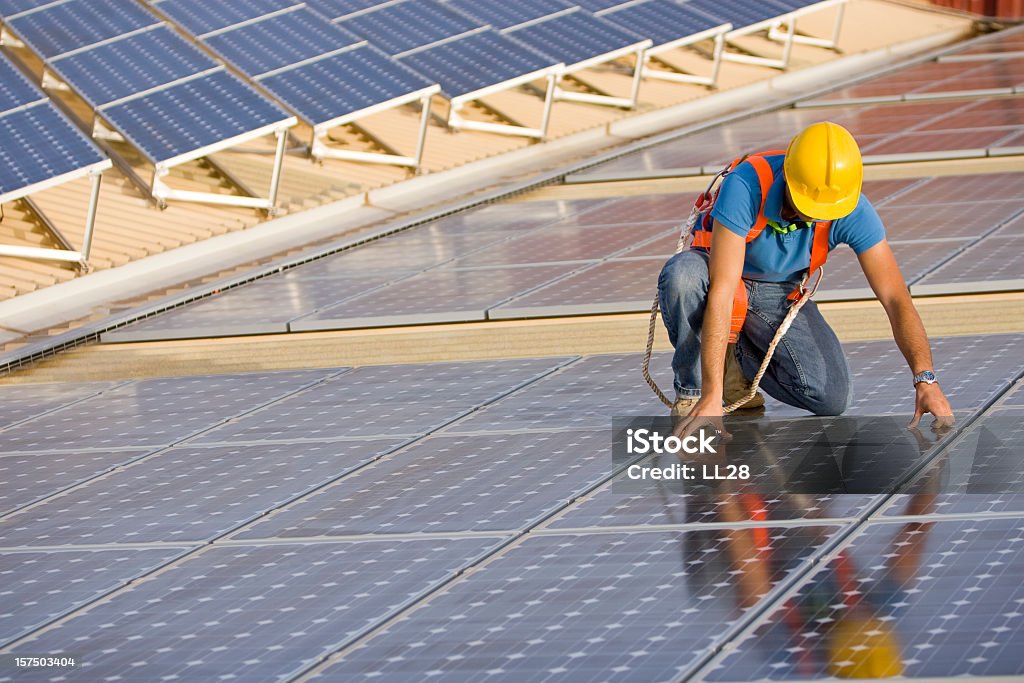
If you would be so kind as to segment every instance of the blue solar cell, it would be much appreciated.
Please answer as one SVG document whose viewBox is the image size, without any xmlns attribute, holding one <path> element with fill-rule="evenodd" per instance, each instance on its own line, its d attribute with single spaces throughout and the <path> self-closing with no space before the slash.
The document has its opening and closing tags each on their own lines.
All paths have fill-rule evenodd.
<svg viewBox="0 0 1024 683">
<path fill-rule="evenodd" d="M 0 54 L 0 113 L 4 111 L 45 98 L 44 94 L 12 63 Z"/>
<path fill-rule="evenodd" d="M 597 12 L 628 3 L 634 0 L 577 0 L 575 4 L 591 12 Z"/>
<path fill-rule="evenodd" d="M 242 2 L 225 2 L 221 0 L 157 0 L 152 6 L 164 13 L 193 34 L 199 35 L 220 29 L 298 4 L 295 0 L 246 0 Z"/>
<path fill-rule="evenodd" d="M 393 61 L 381 52 L 368 45 L 350 50 L 263 78 L 259 82 L 276 97 L 307 121 L 318 125 L 361 110 L 432 86 L 433 82 Z"/>
<path fill-rule="evenodd" d="M 161 26 L 156 29 L 137 34 L 55 60 L 50 64 L 60 77 L 70 84 L 95 107 L 217 67 L 217 63 L 166 26 Z"/>
<path fill-rule="evenodd" d="M 626 6 L 620 9 L 610 11 L 602 16 L 635 33 L 652 39 L 654 46 L 665 45 L 729 22 L 723 15 L 717 16 L 704 13 L 693 7 L 694 2 L 682 5 L 672 0 L 652 0 L 648 2 Z"/>
<path fill-rule="evenodd" d="M 734 29 L 742 28 L 784 15 L 793 9 L 773 0 L 760 0 L 755 3 L 723 3 L 719 0 L 687 0 L 686 6 L 719 20 L 719 23 L 731 23 Z M 652 0 L 652 2 L 672 2 L 672 0 Z"/>
<path fill-rule="evenodd" d="M 103 116 L 121 132 L 153 163 L 165 161 L 272 124 L 285 121 L 289 116 L 285 111 L 230 74 L 222 71 L 187 81 L 163 90 L 104 109 Z"/>
<path fill-rule="evenodd" d="M 558 61 L 538 53 L 514 38 L 489 30 L 399 57 L 400 61 L 439 83 L 445 96 L 451 98 L 470 94 L 490 86 L 497 85 L 521 76 L 557 65 Z"/>
<path fill-rule="evenodd" d="M 0 0 L 0 16 L 7 17 L 47 4 L 54 0 Z"/>
<path fill-rule="evenodd" d="M 76 128 L 47 101 L 31 107 L 0 116 L 0 195 L 8 193 L 100 162 L 105 159 L 94 143 Z"/>
<path fill-rule="evenodd" d="M 344 29 L 328 22 L 322 17 L 307 9 L 299 9 L 234 28 L 207 38 L 204 42 L 247 74 L 254 76 L 352 45 L 361 41 L 359 37 Z"/>
<path fill-rule="evenodd" d="M 415 0 L 387 6 L 340 22 L 341 25 L 368 40 L 374 45 L 390 55 L 394 55 L 472 30 L 481 26 L 479 22 L 459 14 L 437 0 Z"/>
<path fill-rule="evenodd" d="M 576 4 L 565 0 L 518 0 L 514 3 L 509 3 L 505 0 L 450 0 L 447 4 L 461 12 L 495 28 L 501 30 L 529 21 L 550 15 L 563 10 L 572 8 Z"/>
<path fill-rule="evenodd" d="M 637 44 L 644 38 L 627 31 L 610 21 L 583 11 L 576 11 L 512 30 L 507 34 L 520 40 L 538 51 L 551 56 L 568 66 Z"/>
<path fill-rule="evenodd" d="M 332 20 L 336 20 L 344 17 L 356 12 L 363 11 L 368 9 L 385 3 L 392 0 L 307 0 L 306 4 L 321 14 Z"/>
<path fill-rule="evenodd" d="M 158 23 L 158 18 L 137 3 L 120 0 L 71 0 L 12 20 L 10 24 L 14 31 L 41 56 L 47 59 L 63 53 L 109 39 L 125 33 Z"/>
</svg>

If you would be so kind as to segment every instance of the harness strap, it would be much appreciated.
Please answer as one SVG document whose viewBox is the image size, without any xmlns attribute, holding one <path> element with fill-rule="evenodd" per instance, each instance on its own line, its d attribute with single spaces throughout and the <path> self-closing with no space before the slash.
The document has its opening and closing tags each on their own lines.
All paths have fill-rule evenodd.
<svg viewBox="0 0 1024 683">
<path fill-rule="evenodd" d="M 766 201 L 774 179 L 772 170 L 768 162 L 760 155 L 747 157 L 746 161 L 755 169 L 761 190 L 761 199 L 757 218 L 754 225 L 746 236 L 746 241 L 751 242 L 761 234 L 769 222 L 764 212 Z"/>
</svg>

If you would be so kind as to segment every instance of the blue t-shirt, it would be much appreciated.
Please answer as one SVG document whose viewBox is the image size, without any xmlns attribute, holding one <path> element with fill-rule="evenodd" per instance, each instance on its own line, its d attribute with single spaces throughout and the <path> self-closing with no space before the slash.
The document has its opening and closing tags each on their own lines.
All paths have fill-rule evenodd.
<svg viewBox="0 0 1024 683">
<path fill-rule="evenodd" d="M 783 234 L 767 226 L 759 236 L 747 244 L 743 274 L 743 278 L 772 282 L 785 282 L 798 280 L 809 267 L 814 229 L 802 228 Z M 712 217 L 721 223 L 728 229 L 744 238 L 756 222 L 761 200 L 760 184 L 755 170 L 749 163 L 743 163 L 726 176 L 712 211 Z M 829 238 L 829 251 L 839 244 L 848 244 L 858 255 L 885 239 L 884 227 L 878 214 L 867 198 L 862 195 L 853 213 L 832 222 Z M 783 170 L 784 154 L 765 156 L 773 171 L 774 179 L 765 204 L 764 216 L 784 227 L 791 225 L 780 217 L 785 195 L 785 182 Z"/>
</svg>

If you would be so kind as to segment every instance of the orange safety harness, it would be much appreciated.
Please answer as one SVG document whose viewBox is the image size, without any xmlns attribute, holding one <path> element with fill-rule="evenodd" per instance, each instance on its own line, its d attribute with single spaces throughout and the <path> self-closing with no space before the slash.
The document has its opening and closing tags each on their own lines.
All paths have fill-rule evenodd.
<svg viewBox="0 0 1024 683">
<path fill-rule="evenodd" d="M 761 196 L 758 214 L 754 225 L 748 233 L 745 240 L 748 244 L 759 236 L 768 224 L 769 220 L 764 211 L 769 192 L 774 182 L 774 176 L 771 166 L 764 157 L 770 155 L 785 154 L 778 150 L 755 153 L 734 160 L 721 175 L 722 177 L 732 171 L 741 163 L 749 163 L 755 170 L 760 186 Z M 700 210 L 704 214 L 700 229 L 694 231 L 691 247 L 710 250 L 712 245 L 712 227 L 711 210 L 718 196 L 720 185 L 708 197 L 708 192 L 703 193 L 696 202 L 704 204 Z M 819 221 L 814 223 L 810 264 L 808 273 L 813 273 L 823 266 L 828 256 L 829 232 L 832 221 Z M 744 323 L 748 308 L 748 297 L 746 288 L 741 278 L 734 296 L 729 337 L 729 344 L 736 343 L 740 331 Z M 787 297 L 791 301 L 795 301 L 800 297 L 803 288 L 801 284 Z"/>
<path fill-rule="evenodd" d="M 713 178 L 707 189 L 697 197 L 688 219 L 681 228 L 676 254 L 689 247 L 711 249 L 713 237 L 711 212 L 721 187 L 720 181 L 741 163 L 749 163 L 755 170 L 761 190 L 761 200 L 756 222 L 746 237 L 747 244 L 757 238 L 768 224 L 769 220 L 763 212 L 775 176 L 765 156 L 786 153 L 778 150 L 750 154 L 736 159 Z M 811 298 L 820 283 L 824 265 L 828 257 L 829 233 L 833 221 L 818 221 L 814 223 L 809 269 L 801 282 L 787 297 L 791 302 L 790 311 L 779 326 L 757 373 L 751 382 L 751 387 L 747 396 L 724 408 L 724 413 L 732 412 L 746 403 L 755 395 L 760 381 L 767 369 L 776 348 L 802 306 Z M 656 295 L 651 310 L 647 344 L 642 369 L 644 379 L 661 401 L 670 408 L 673 404 L 657 385 L 649 371 L 659 309 L 659 301 Z M 746 318 L 748 307 L 748 297 L 745 285 L 741 277 L 734 298 L 728 343 L 735 343 Z M 813 287 L 807 288 L 808 281 L 814 273 L 819 273 Z M 702 229 L 694 230 L 699 219 Z"/>
</svg>

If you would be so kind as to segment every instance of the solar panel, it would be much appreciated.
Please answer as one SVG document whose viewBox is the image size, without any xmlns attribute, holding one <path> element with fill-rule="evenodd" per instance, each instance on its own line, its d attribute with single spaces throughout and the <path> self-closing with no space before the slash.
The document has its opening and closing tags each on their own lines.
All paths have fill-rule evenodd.
<svg viewBox="0 0 1024 683">
<path fill-rule="evenodd" d="M 222 32 L 204 39 L 205 43 L 248 75 L 255 76 L 353 45 L 362 41 L 359 37 L 340 27 L 329 23 L 312 11 L 301 8 L 297 10 L 276 15 Z"/>
<path fill-rule="evenodd" d="M 194 542 L 210 540 L 395 448 L 403 439 L 394 438 L 385 440 L 356 440 L 344 442 L 269 445 L 250 444 L 208 448 L 176 447 L 145 458 L 11 516 L 0 531 L 0 539 L 6 546 L 41 546 L 127 542 Z M 65 524 L 68 517 L 76 520 L 74 525 Z"/>
<path fill-rule="evenodd" d="M 616 6 L 633 2 L 633 0 L 578 0 L 575 4 L 591 12 L 599 12 Z"/>
<path fill-rule="evenodd" d="M 903 515 L 1024 513 L 1024 468 L 1017 452 L 1024 434 L 1021 407 L 1007 407 L 999 409 L 990 409 L 980 416 L 956 442 L 889 501 L 882 512 L 884 516 Z"/>
<path fill-rule="evenodd" d="M 62 653 L 71 642 L 89 655 L 76 664 L 76 672 L 91 680 L 106 680 L 146 669 L 146 677 L 174 676 L 182 680 L 210 681 L 233 676 L 252 683 L 287 680 L 354 636 L 376 624 L 418 596 L 438 586 L 501 540 L 485 538 L 409 540 L 215 547 L 177 563 L 165 571 L 83 611 L 34 638 L 31 646 Z M 254 569 L 239 573 L 240 566 Z"/>
<path fill-rule="evenodd" d="M 602 13 L 601 16 L 618 24 L 631 32 L 651 39 L 656 47 L 668 45 L 730 22 L 718 15 L 705 13 L 691 1 L 683 4 L 670 0 L 649 0 L 641 3 L 628 3 Z M 742 4 L 743 7 L 756 7 L 756 4 Z M 728 15 L 734 14 L 731 8 Z M 741 4 L 735 3 L 737 9 Z"/>
<path fill-rule="evenodd" d="M 1021 183 L 1024 179 L 1024 173 L 995 173 L 990 174 L 944 176 L 932 178 L 891 200 L 886 203 L 886 207 L 903 206 L 949 204 L 961 202 L 965 198 L 980 208 L 986 206 L 988 201 L 998 202 L 1019 199 Z M 991 226 L 991 220 L 983 220 L 979 222 L 983 226 Z M 946 211 L 952 207 L 942 206 L 942 212 Z"/>
<path fill-rule="evenodd" d="M 103 335 L 103 341 L 125 341 L 228 336 L 287 332 L 289 321 L 323 307 L 338 304 L 346 299 L 366 292 L 404 275 L 400 272 L 344 277 L 304 277 L 302 268 L 284 275 L 270 278 L 228 290 L 188 306 L 153 317 Z"/>
<path fill-rule="evenodd" d="M 103 117 L 127 137 L 153 163 L 168 163 L 189 155 L 205 155 L 212 146 L 232 143 L 232 138 L 266 131 L 275 126 L 288 125 L 288 114 L 243 82 L 225 71 L 220 71 L 103 109 Z"/>
<path fill-rule="evenodd" d="M 17 68 L 8 59 L 4 58 L 0 60 L 0 113 L 34 102 L 45 99 L 45 95 Z"/>
<path fill-rule="evenodd" d="M 223 2 L 223 0 L 151 0 L 152 6 L 172 19 L 187 30 L 197 36 L 222 29 L 297 5 L 294 0 L 247 0 L 243 2 Z"/>
<path fill-rule="evenodd" d="M 438 269 L 427 271 L 296 320 L 289 325 L 290 330 L 341 329 L 398 325 L 481 320 L 485 319 L 487 310 L 520 293 L 537 287 L 569 273 L 578 266 L 571 264 L 551 264 L 512 268 L 499 268 L 475 270 Z"/>
<path fill-rule="evenodd" d="M 79 385 L 71 384 L 54 384 L 10 385 L 0 386 L 0 430 L 15 423 L 55 409 L 98 393 L 115 385 L 111 382 L 84 382 Z"/>
<path fill-rule="evenodd" d="M 610 257 L 640 241 L 644 241 L 672 229 L 668 223 L 647 223 L 643 224 L 603 227 L 562 227 L 557 224 L 493 246 L 455 260 L 449 267 L 506 266 L 516 264 L 535 264 L 564 261 L 591 261 Z"/>
<path fill-rule="evenodd" d="M 567 681 L 600 677 L 604 680 L 671 680 L 722 640 L 725 632 L 758 598 L 754 595 L 738 600 L 750 565 L 738 565 L 731 551 L 734 536 L 746 532 L 710 530 L 694 532 L 621 533 L 532 536 L 472 573 L 330 665 L 312 680 L 397 679 L 417 671 L 442 680 Z M 773 528 L 768 531 L 777 562 L 764 576 L 763 592 L 801 565 L 835 532 L 834 526 L 796 529 Z"/>
<path fill-rule="evenodd" d="M 640 354 L 613 354 L 585 357 L 546 377 L 445 428 L 442 433 L 461 433 L 524 430 L 587 429 L 608 430 L 613 416 L 623 415 L 662 415 L 665 411 L 664 407 L 639 377 Z M 671 385 L 670 354 L 656 354 L 652 364 L 652 373 L 662 386 Z"/>
<path fill-rule="evenodd" d="M 996 127 L 1005 127 L 1012 128 L 1024 125 L 1024 110 L 1019 99 L 1010 97 L 975 100 L 969 101 L 961 107 L 946 115 L 934 118 L 928 123 L 916 128 L 923 131 L 930 130 Z"/>
<path fill-rule="evenodd" d="M 391 0 L 307 0 L 306 4 L 321 14 L 333 21 L 340 19 L 356 12 L 364 11 L 369 9 L 393 1 Z"/>
<path fill-rule="evenodd" d="M 277 98 L 308 121 L 323 124 L 346 117 L 353 117 L 367 108 L 431 88 L 434 82 L 393 61 L 372 46 L 366 45 L 318 60 L 286 71 L 261 78 L 259 82 Z"/>
<path fill-rule="evenodd" d="M 1024 263 L 1021 262 L 1019 250 L 1024 246 L 1024 236 L 989 236 L 966 251 L 940 266 L 920 280 L 916 289 L 922 292 L 943 285 L 949 285 L 950 292 L 973 291 L 989 289 L 1019 289 L 1024 283 Z"/>
<path fill-rule="evenodd" d="M 332 371 L 310 371 L 215 376 L 200 378 L 147 379 L 123 385 L 92 398 L 22 423 L 4 431 L 5 452 L 71 450 L 78 451 L 163 446 L 208 428 L 228 418 L 252 410 L 262 403 L 288 394 L 330 375 Z"/>
<path fill-rule="evenodd" d="M 740 2 L 727 4 L 710 0 L 687 0 L 686 4 L 695 10 L 717 19 L 719 24 L 724 23 L 731 23 L 735 29 L 747 27 L 787 14 L 795 9 L 815 4 L 814 2 L 791 2 L 771 0 L 765 0 L 754 3 Z M 651 0 L 655 2 L 663 2 L 667 0 Z"/>
<path fill-rule="evenodd" d="M 564 359 L 540 359 L 445 363 L 420 365 L 365 367 L 357 369 L 291 399 L 278 401 L 259 413 L 233 421 L 198 437 L 193 443 L 289 442 L 375 436 L 419 436 L 443 425 L 473 409 L 485 404 L 515 387 L 543 375 L 560 366 Z M 433 398 L 428 403 L 421 399 L 428 395 Z"/>
<path fill-rule="evenodd" d="M 7 17 L 48 4 L 55 0 L 0 0 L 0 16 Z"/>
<path fill-rule="evenodd" d="M 500 319 L 555 315 L 580 315 L 584 314 L 634 312 L 649 310 L 657 288 L 658 275 L 667 258 L 632 260 L 612 260 L 586 269 L 489 310 L 489 318 Z"/>
<path fill-rule="evenodd" d="M 501 84 L 554 67 L 558 64 L 551 58 L 540 55 L 511 37 L 488 30 L 401 56 L 397 60 L 440 84 L 444 95 L 449 98 L 465 97 L 489 87 Z"/>
<path fill-rule="evenodd" d="M 538 51 L 568 65 L 575 65 L 611 53 L 635 47 L 644 40 L 637 34 L 624 30 L 612 22 L 583 11 L 574 11 L 511 30 L 507 33 Z"/>
<path fill-rule="evenodd" d="M 446 4 L 465 14 L 474 18 L 482 24 L 487 24 L 498 30 L 504 30 L 523 23 L 533 21 L 575 7 L 577 3 L 572 3 L 567 0 L 520 0 L 512 5 L 498 0 L 449 0 Z"/>
<path fill-rule="evenodd" d="M 843 548 L 841 556 L 824 565 L 802 582 L 795 596 L 776 608 L 724 654 L 719 664 L 702 673 L 702 680 L 735 681 L 855 675 L 872 661 L 888 673 L 909 678 L 972 676 L 1019 676 L 1024 670 L 1017 646 L 1024 637 L 1024 624 L 1019 617 L 1024 595 L 1021 585 L 1024 547 L 1019 541 L 1024 527 L 1021 519 L 938 521 L 916 529 L 899 524 L 873 524 Z M 843 596 L 855 589 L 856 601 L 851 604 Z"/>
<path fill-rule="evenodd" d="M 5 515 L 17 508 L 24 506 L 45 496 L 51 495 L 85 480 L 103 473 L 148 453 L 148 450 L 116 451 L 73 452 L 49 454 L 43 457 L 37 454 L 15 455 L 4 454 L 0 459 L 0 515 Z"/>
<path fill-rule="evenodd" d="M 84 175 L 91 168 L 98 170 L 109 167 L 109 162 L 92 141 L 73 125 L 48 101 L 0 116 L 0 196 L 5 201 L 15 198 L 13 194 L 35 184 L 78 172 Z"/>
<path fill-rule="evenodd" d="M 965 237 L 961 238 L 940 238 L 934 241 L 916 240 L 890 242 L 902 275 L 908 284 L 915 282 L 938 265 L 971 245 L 975 238 Z M 852 249 L 842 248 L 833 251 L 829 257 L 825 274 L 816 297 L 820 302 L 845 298 L 874 298 L 859 262 Z"/>
<path fill-rule="evenodd" d="M 364 534 L 474 532 L 522 529 L 536 519 L 555 510 L 609 475 L 608 433 L 599 431 L 514 434 L 491 433 L 483 440 L 476 435 L 427 438 L 293 504 L 234 537 L 242 540 Z"/>
<path fill-rule="evenodd" d="M 17 552 L 0 552 L 0 575 L 3 579 L 4 591 L 19 598 L 5 600 L 5 608 L 0 617 L 0 640 L 8 642 L 35 629 L 56 618 L 88 603 L 169 561 L 182 553 L 183 548 L 165 547 L 144 549 L 124 548 L 109 550 L 76 550 Z"/>
<path fill-rule="evenodd" d="M 50 66 L 64 81 L 74 84 L 76 89 L 93 107 L 98 109 L 110 102 L 172 83 L 186 77 L 219 67 L 216 62 L 165 26 L 160 27 L 52 61 Z"/>
<path fill-rule="evenodd" d="M 384 5 L 377 9 L 341 21 L 340 25 L 367 40 L 388 54 L 394 55 L 479 28 L 482 24 L 452 10 L 439 0 L 407 1 Z"/>
<path fill-rule="evenodd" d="M 10 27 L 40 56 L 47 59 L 137 30 L 158 23 L 158 19 L 137 3 L 127 3 L 120 0 L 69 0 L 11 20 Z"/>
</svg>

